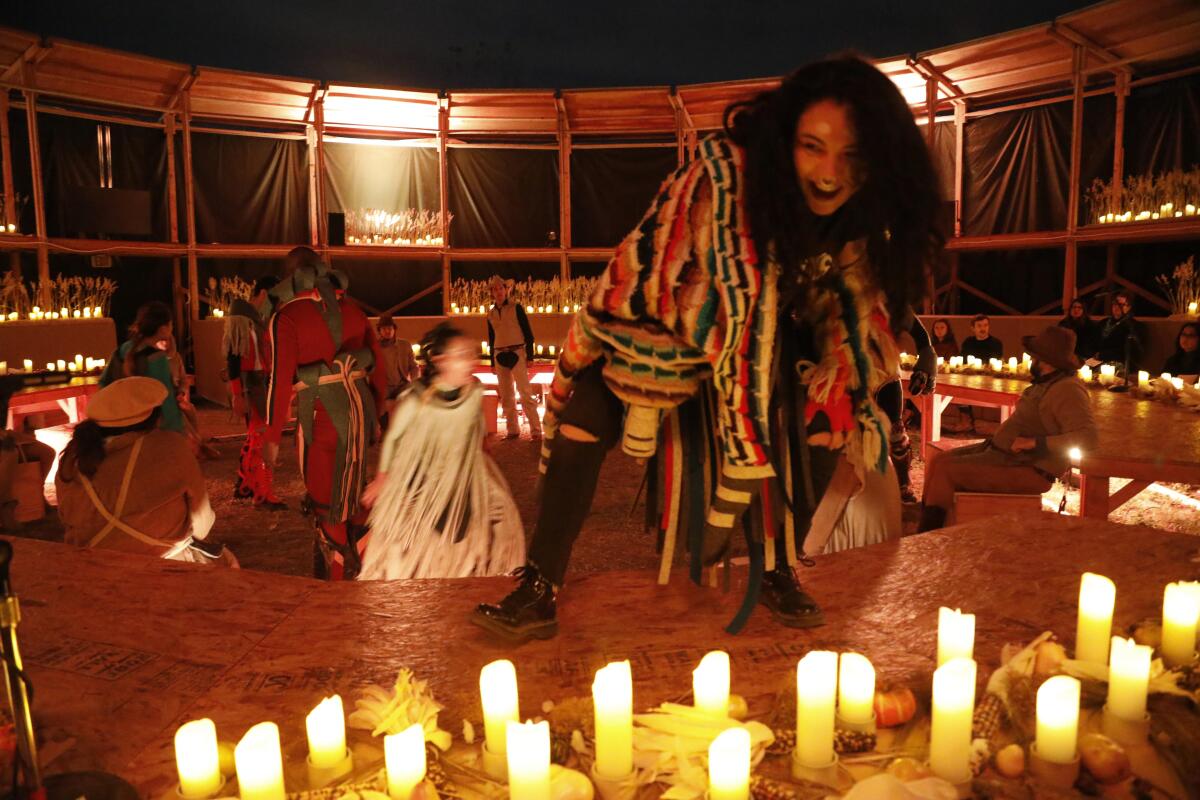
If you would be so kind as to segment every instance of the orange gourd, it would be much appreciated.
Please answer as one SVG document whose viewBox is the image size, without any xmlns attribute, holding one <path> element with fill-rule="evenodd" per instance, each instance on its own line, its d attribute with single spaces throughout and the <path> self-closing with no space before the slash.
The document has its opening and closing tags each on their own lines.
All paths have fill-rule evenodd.
<svg viewBox="0 0 1200 800">
<path fill-rule="evenodd" d="M 894 727 L 902 725 L 912 719 L 916 710 L 916 701 L 913 692 L 907 686 L 886 691 L 876 692 L 874 699 L 874 709 L 877 726 L 883 728 Z"/>
</svg>

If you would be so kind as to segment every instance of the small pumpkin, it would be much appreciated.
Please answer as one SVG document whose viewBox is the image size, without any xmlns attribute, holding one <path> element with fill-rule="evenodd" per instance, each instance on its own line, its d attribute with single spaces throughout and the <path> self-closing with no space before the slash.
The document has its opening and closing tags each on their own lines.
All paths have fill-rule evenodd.
<svg viewBox="0 0 1200 800">
<path fill-rule="evenodd" d="M 912 690 L 906 687 L 900 687 L 882 691 L 876 691 L 874 699 L 874 709 L 877 726 L 882 728 L 895 727 L 902 725 L 912 719 L 916 711 L 916 700 Z"/>
</svg>

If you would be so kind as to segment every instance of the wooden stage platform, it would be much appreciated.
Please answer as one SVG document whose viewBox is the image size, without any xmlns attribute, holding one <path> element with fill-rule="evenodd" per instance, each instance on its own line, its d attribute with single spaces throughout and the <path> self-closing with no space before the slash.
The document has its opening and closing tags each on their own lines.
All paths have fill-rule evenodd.
<svg viewBox="0 0 1200 800">
<path fill-rule="evenodd" d="M 499 597 L 509 585 L 507 578 L 336 584 L 248 571 L 209 568 L 17 539 L 11 577 L 24 613 L 18 635 L 36 689 L 35 714 L 48 752 L 60 751 L 47 772 L 102 768 L 127 778 L 146 796 L 157 796 L 174 785 L 171 739 L 181 721 L 212 716 L 222 739 L 235 741 L 254 723 L 271 719 L 280 725 L 284 747 L 303 768 L 305 715 L 325 694 L 340 692 L 349 708 L 367 683 L 391 684 L 399 667 L 410 666 L 446 706 L 440 726 L 459 737 L 463 717 L 479 722 L 478 670 L 493 658 L 511 657 L 517 665 L 524 715 L 536 715 L 544 700 L 588 694 L 594 670 L 610 659 L 632 659 L 636 707 L 685 696 L 694 664 L 710 648 L 724 648 L 733 656 L 733 690 L 748 698 L 752 714 L 766 712 L 798 658 L 811 649 L 859 650 L 872 658 L 882 683 L 906 683 L 927 697 L 933 667 L 938 606 L 960 607 L 977 615 L 977 655 L 981 685 L 1007 642 L 1025 642 L 1050 629 L 1069 644 L 1073 638 L 1079 577 L 1085 569 L 1108 575 L 1117 583 L 1116 630 L 1160 611 L 1164 583 L 1200 577 L 1200 539 L 1138 527 L 1044 515 L 999 517 L 894 542 L 817 558 L 801 577 L 822 604 L 830 624 L 808 632 L 783 629 L 760 608 L 739 637 L 722 631 L 739 602 L 744 571 L 735 570 L 732 592 L 695 587 L 678 571 L 669 586 L 656 586 L 652 571 L 588 574 L 568 586 L 562 596 L 559 637 L 513 649 L 494 640 L 465 620 L 475 603 Z"/>
</svg>

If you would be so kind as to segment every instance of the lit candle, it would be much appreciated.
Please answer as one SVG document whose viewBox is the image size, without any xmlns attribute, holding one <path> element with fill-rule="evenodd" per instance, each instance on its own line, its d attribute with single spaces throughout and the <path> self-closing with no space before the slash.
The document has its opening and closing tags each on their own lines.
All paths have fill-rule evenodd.
<svg viewBox="0 0 1200 800">
<path fill-rule="evenodd" d="M 748 731 L 740 726 L 723 730 L 712 742 L 709 747 L 709 800 L 747 800 L 750 796 L 749 782 L 750 774 L 751 738 Z"/>
<path fill-rule="evenodd" d="M 1100 367 L 1100 376 L 1099 380 L 1102 385 L 1109 385 L 1115 382 L 1115 365 L 1109 364 L 1102 364 Z"/>
<path fill-rule="evenodd" d="M 596 672 L 592 688 L 595 720 L 595 768 L 600 777 L 612 780 L 621 780 L 633 771 L 632 714 L 632 683 L 630 661 L 611 662 Z"/>
<path fill-rule="evenodd" d="M 1016 356 L 1009 358 L 1008 365 L 1008 369 L 1012 372 L 1016 372 L 1018 367 L 1018 362 Z"/>
<path fill-rule="evenodd" d="M 487 341 L 481 341 L 481 350 L 484 354 L 488 353 L 488 345 Z"/>
<path fill-rule="evenodd" d="M 69 313 L 67 308 L 64 307 L 60 309 L 60 316 L 64 318 L 69 317 Z"/>
<path fill-rule="evenodd" d="M 319 769 L 329 769 L 337 766 L 346 757 L 346 744 L 344 710 L 342 700 L 338 694 L 322 700 L 306 717 L 306 726 L 310 760 L 313 766 Z"/>
<path fill-rule="evenodd" d="M 993 371 L 998 373 L 1002 371 L 1003 363 L 1000 358 L 990 358 L 989 361 L 989 365 Z"/>
<path fill-rule="evenodd" d="M 102 316 L 102 307 L 94 307 L 93 312 L 93 316 L 98 317 Z"/>
<path fill-rule="evenodd" d="M 506 723 L 519 720 L 519 704 L 515 668 L 511 661 L 502 659 L 489 663 L 482 668 L 480 675 L 480 688 L 485 727 L 486 747 L 493 755 L 502 756 L 506 754 Z"/>
<path fill-rule="evenodd" d="M 511 745 L 507 752 L 508 777 L 510 790 L 509 797 L 513 800 L 550 800 L 550 737 L 549 724 L 546 720 L 538 723 L 527 722 L 523 724 L 510 720 L 506 724 L 506 736 Z"/>
<path fill-rule="evenodd" d="M 1170 380 L 1171 384 L 1176 391 L 1182 391 L 1183 387 L 1183 382 L 1182 378 L 1175 377 Z"/>
<path fill-rule="evenodd" d="M 543 345 L 539 344 L 536 347 L 536 352 L 538 355 L 542 355 L 544 353 L 544 349 Z"/>
<path fill-rule="evenodd" d="M 81 313 L 80 309 L 74 309 L 72 313 L 73 318 L 81 318 Z"/>
<path fill-rule="evenodd" d="M 933 677 L 930 752 L 930 765 L 935 775 L 954 784 L 963 783 L 971 778 L 970 760 L 976 677 L 976 663 L 971 659 L 959 658 L 949 661 L 936 669 Z"/>
<path fill-rule="evenodd" d="M 838 656 L 834 651 L 814 651 L 805 655 L 797 664 L 797 732 L 795 756 L 802 766 L 813 768 L 826 767 L 834 761 L 834 751 L 833 747 Z"/>
<path fill-rule="evenodd" d="M 7 361 L 0 361 L 0 375 L 6 375 L 8 372 Z"/>
<path fill-rule="evenodd" d="M 1078 371 L 1079 378 L 1085 382 L 1090 382 L 1093 376 L 1091 368 L 1085 364 Z"/>
<path fill-rule="evenodd" d="M 839 660 L 838 701 L 838 716 L 846 722 L 856 724 L 869 724 L 874 716 L 873 705 L 875 690 L 875 670 L 867 657 L 857 653 L 842 653 Z"/>
<path fill-rule="evenodd" d="M 423 725 L 416 723 L 401 732 L 385 736 L 384 741 L 385 760 L 388 794 L 394 800 L 408 800 L 412 797 L 414 789 L 425 779 L 427 766 Z"/>
<path fill-rule="evenodd" d="M 1083 573 L 1080 584 L 1075 650 L 1076 660 L 1103 664 L 1107 662 L 1115 597 L 1115 584 L 1106 577 L 1091 573 Z"/>
<path fill-rule="evenodd" d="M 973 649 L 975 634 L 975 615 L 965 614 L 959 610 L 942 607 L 939 611 L 937 655 L 938 667 L 954 658 L 973 658 Z"/>
<path fill-rule="evenodd" d="M 82 354 L 76 354 L 74 360 L 75 364 L 81 367 L 84 361 L 84 358 Z"/>
<path fill-rule="evenodd" d="M 1165 587 L 1163 604 L 1162 657 L 1169 667 L 1181 666 L 1190 663 L 1195 656 L 1197 622 L 1200 617 L 1200 595 L 1187 583 L 1170 583 Z"/>
<path fill-rule="evenodd" d="M 219 765 L 218 745 L 215 726 L 212 720 L 207 718 L 188 722 L 178 728 L 175 736 L 174 746 L 180 793 L 185 798 L 207 798 L 216 794 L 220 788 L 222 781 Z"/>
<path fill-rule="evenodd" d="M 730 684 L 730 662 L 728 654 L 722 651 L 712 651 L 705 655 L 698 666 L 693 671 L 693 683 L 694 705 L 697 709 L 722 718 L 728 716 Z"/>
<path fill-rule="evenodd" d="M 1149 382 L 1149 373 L 1146 371 L 1138 371 L 1138 389 L 1147 389 Z"/>
<path fill-rule="evenodd" d="M 411 346 L 412 352 L 414 356 L 419 356 L 421 347 L 419 343 L 413 343 Z"/>
<path fill-rule="evenodd" d="M 1047 679 L 1038 690 L 1036 698 L 1036 745 L 1038 756 L 1048 762 L 1066 764 L 1073 762 L 1076 758 L 1081 684 L 1078 679 L 1063 674 Z"/>
<path fill-rule="evenodd" d="M 56 366 L 58 371 L 65 371 L 66 367 L 66 361 L 63 359 L 58 359 L 56 362 Z"/>
<path fill-rule="evenodd" d="M 1194 316 L 1198 314 L 1198 301 L 1191 301 L 1188 306 L 1188 314 Z"/>
<path fill-rule="evenodd" d="M 554 356 L 556 352 L 556 346 L 554 345 L 550 345 L 548 349 L 550 356 Z"/>
<path fill-rule="evenodd" d="M 285 795 L 278 725 L 272 722 L 263 722 L 249 729 L 235 748 L 235 763 L 238 781 L 240 800 L 284 800 Z"/>
<path fill-rule="evenodd" d="M 48 371 L 56 371 L 56 366 L 55 362 L 47 362 L 46 369 Z"/>
<path fill-rule="evenodd" d="M 31 359 L 23 359 L 23 370 L 26 372 L 32 372 L 33 368 L 33 363 Z"/>
<path fill-rule="evenodd" d="M 1145 717 L 1152 650 L 1150 646 L 1136 644 L 1135 640 L 1112 636 L 1111 645 L 1111 659 L 1109 665 L 1109 683 L 1106 710 L 1122 720 L 1141 722 Z"/>
<path fill-rule="evenodd" d="M 527 305 L 529 306 L 526 306 L 526 312 L 529 313 L 534 313 L 535 308 L 531 305 Z"/>
<path fill-rule="evenodd" d="M 1080 448 L 1076 447 L 1071 447 L 1068 452 L 1069 458 L 1073 466 L 1078 466 L 1082 457 L 1082 452 Z"/>
</svg>

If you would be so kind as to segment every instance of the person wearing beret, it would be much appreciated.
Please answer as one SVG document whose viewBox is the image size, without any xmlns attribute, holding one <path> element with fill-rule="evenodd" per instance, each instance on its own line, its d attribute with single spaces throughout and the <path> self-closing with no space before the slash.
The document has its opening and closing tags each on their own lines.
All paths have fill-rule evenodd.
<svg viewBox="0 0 1200 800">
<path fill-rule="evenodd" d="M 72 440 L 64 451 L 55 480 L 60 518 L 65 528 L 65 542 L 83 547 L 139 553 L 182 561 L 207 562 L 218 559 L 234 565 L 236 561 L 222 548 L 205 542 L 215 521 L 203 475 L 186 437 L 159 426 L 163 404 L 169 395 L 163 383 L 152 378 L 136 376 L 116 380 L 96 393 L 87 406 L 87 419 L 76 427 Z"/>
</svg>

